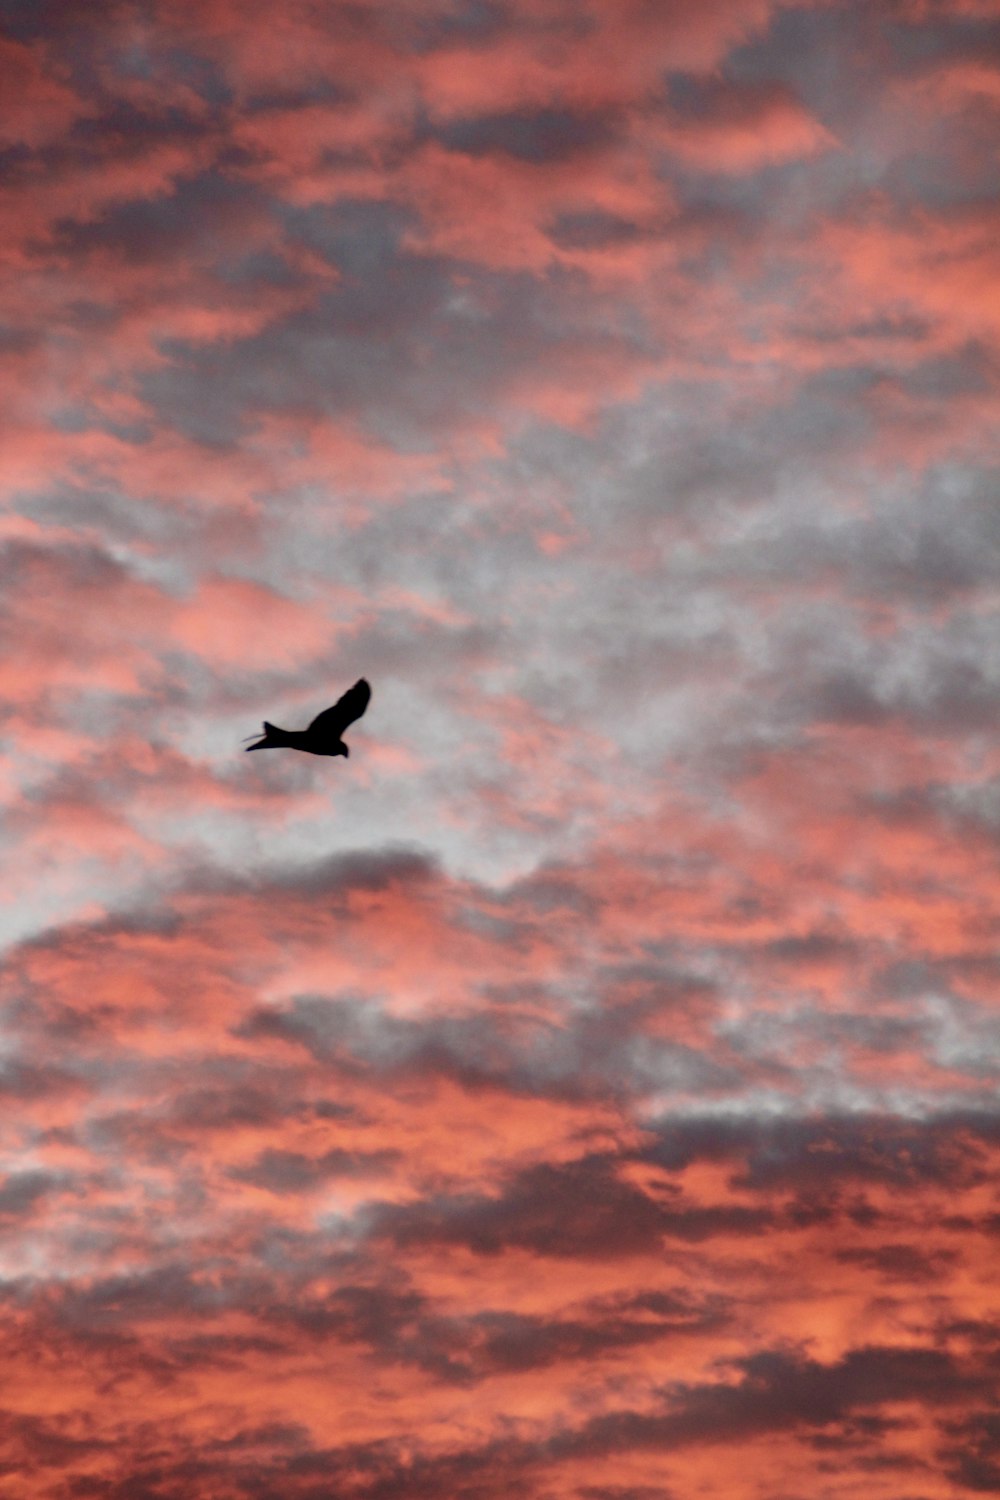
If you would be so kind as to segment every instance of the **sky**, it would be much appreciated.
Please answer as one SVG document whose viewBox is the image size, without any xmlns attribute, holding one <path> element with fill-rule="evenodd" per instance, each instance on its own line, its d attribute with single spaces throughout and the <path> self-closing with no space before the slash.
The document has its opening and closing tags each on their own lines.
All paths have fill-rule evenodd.
<svg viewBox="0 0 1000 1500">
<path fill-rule="evenodd" d="M 68 0 L 0 0 L 0 358 L 4 393 L 0 495 L 0 922 L 0 1495 L 21 1500 L 941 1500 L 1000 1493 L 998 872 L 1000 605 L 1000 4 L 991 0 Z M 242 750 L 263 719 L 299 729 L 362 675 L 374 691 L 346 760 Z"/>
</svg>

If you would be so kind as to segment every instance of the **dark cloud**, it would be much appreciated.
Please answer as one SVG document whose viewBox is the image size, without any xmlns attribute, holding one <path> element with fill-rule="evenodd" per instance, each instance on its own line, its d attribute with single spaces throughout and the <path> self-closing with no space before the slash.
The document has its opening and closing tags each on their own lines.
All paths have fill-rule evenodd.
<svg viewBox="0 0 1000 1500">
<path fill-rule="evenodd" d="M 631 243 L 642 237 L 643 231 L 639 226 L 625 218 L 598 210 L 559 213 L 549 231 L 555 243 L 566 248 L 597 249 Z"/>
<path fill-rule="evenodd" d="M 636 1299 L 637 1317 L 629 1318 L 625 1309 L 617 1316 L 608 1316 L 606 1310 L 597 1307 L 581 1309 L 581 1318 L 549 1321 L 508 1314 L 480 1314 L 472 1332 L 477 1364 L 484 1372 L 536 1370 L 559 1362 L 596 1360 L 609 1353 L 623 1353 L 636 1346 L 653 1343 L 676 1334 L 690 1334 L 714 1318 L 663 1297 L 663 1308 L 656 1308 L 656 1298 Z"/>
<path fill-rule="evenodd" d="M 580 1492 L 582 1500 L 673 1500 L 673 1492 L 658 1487 L 609 1485 L 609 1486 L 588 1486 L 583 1487 Z"/>
<path fill-rule="evenodd" d="M 996 1493 L 1000 1488 L 1000 1418 L 988 1411 L 979 1413 L 962 1422 L 948 1424 L 946 1429 L 949 1441 L 945 1453 L 951 1481 L 973 1493 Z"/>
<path fill-rule="evenodd" d="M 473 155 L 499 151 L 528 162 L 539 163 L 565 160 L 578 154 L 609 144 L 614 137 L 617 120 L 611 112 L 570 113 L 566 110 L 552 108 L 523 113 L 509 113 L 454 120 L 434 132 L 449 149 Z"/>
<path fill-rule="evenodd" d="M 58 1177 L 43 1171 L 27 1171 L 11 1174 L 0 1185 L 0 1221 L 8 1223 L 31 1213 L 36 1203 L 61 1185 Z"/>
<path fill-rule="evenodd" d="M 264 1152 L 249 1166 L 232 1171 L 234 1178 L 279 1194 L 309 1192 L 340 1176 L 351 1176 L 384 1169 L 398 1157 L 398 1153 L 385 1151 L 353 1153 L 339 1149 L 328 1151 L 318 1158 L 312 1158 L 300 1153 L 270 1149 Z"/>
<path fill-rule="evenodd" d="M 996 1145 L 1000 1125 L 995 1115 L 983 1113 L 914 1120 L 866 1115 L 773 1121 L 695 1119 L 665 1122 L 651 1155 L 674 1170 L 700 1158 L 733 1162 L 735 1183 L 761 1191 L 783 1185 L 871 1183 L 902 1189 L 922 1184 L 981 1183 L 988 1175 L 986 1148 Z"/>
<path fill-rule="evenodd" d="M 697 1441 L 744 1440 L 797 1427 L 818 1428 L 841 1422 L 856 1411 L 903 1401 L 919 1401 L 946 1408 L 986 1394 L 985 1382 L 939 1351 L 928 1348 L 905 1349 L 866 1347 L 854 1350 L 843 1360 L 830 1366 L 768 1350 L 743 1361 L 739 1381 L 676 1389 L 669 1412 L 646 1415 L 629 1412 L 595 1419 L 568 1441 L 573 1450 L 591 1454 L 631 1447 L 669 1448 Z"/>
<path fill-rule="evenodd" d="M 539 1255 L 575 1258 L 616 1258 L 646 1254 L 661 1249 L 665 1236 L 696 1242 L 721 1234 L 754 1235 L 767 1227 L 771 1216 L 764 1210 L 734 1206 L 723 1209 L 697 1208 L 673 1201 L 662 1202 L 621 1178 L 610 1160 L 592 1157 L 558 1167 L 546 1163 L 526 1170 L 497 1198 L 471 1195 L 427 1200 L 415 1208 L 382 1206 L 370 1210 L 373 1229 L 403 1246 L 418 1244 L 463 1244 L 481 1255 L 495 1255 L 510 1247 L 529 1249 Z"/>
<path fill-rule="evenodd" d="M 838 723 L 872 725 L 899 718 L 913 722 L 925 729 L 937 729 L 944 734 L 987 728 L 995 716 L 996 688 L 990 666 L 979 661 L 944 658 L 933 664 L 922 681 L 883 691 L 867 674 L 843 671 L 817 684 L 806 701 L 810 718 L 819 723 Z"/>
<path fill-rule="evenodd" d="M 354 892 L 379 892 L 397 884 L 410 888 L 432 886 L 443 878 L 438 863 L 427 850 L 401 844 L 381 849 L 362 849 L 345 852 L 305 865 L 299 864 L 274 872 L 271 878 L 279 889 L 283 888 L 303 897 L 342 896 Z"/>
<path fill-rule="evenodd" d="M 30 40 L 68 35 L 70 39 L 88 26 L 96 28 L 114 19 L 119 7 L 119 0 L 99 0 L 83 9 L 73 0 L 41 0 L 38 6 L 28 11 L 15 0 L 2 0 L 0 11 L 4 28 L 19 39 Z"/>
<path fill-rule="evenodd" d="M 577 360 L 619 363 L 623 349 L 641 365 L 648 357 L 643 336 L 623 329 L 613 343 L 569 278 L 554 276 L 542 283 L 518 273 L 478 274 L 474 308 L 467 308 L 461 294 L 463 272 L 442 257 L 407 249 L 408 228 L 417 222 L 413 213 L 395 206 L 358 200 L 292 212 L 286 218 L 289 239 L 321 254 L 336 274 L 333 286 L 315 297 L 307 308 L 272 320 L 267 328 L 248 337 L 207 345 L 176 338 L 160 343 L 167 362 L 141 376 L 140 393 L 154 415 L 196 441 L 223 445 L 236 442 L 262 411 L 306 412 L 314 418 L 361 421 L 369 432 L 404 450 L 429 446 L 446 425 L 479 422 L 495 402 L 508 400 L 522 382 L 544 375 L 553 380 Z M 433 383 L 423 377 L 430 350 L 436 367 Z M 558 333 L 553 333 L 556 308 L 562 311 Z"/>
<path fill-rule="evenodd" d="M 928 1253 L 913 1244 L 888 1243 L 868 1249 L 850 1249 L 839 1252 L 838 1258 L 849 1264 L 855 1264 L 874 1270 L 888 1279 L 909 1285 L 937 1279 L 953 1255 L 945 1252 Z"/>
<path fill-rule="evenodd" d="M 143 266 L 175 262 L 179 255 L 199 257 L 223 271 L 227 257 L 245 276 L 251 268 L 258 285 L 274 281 L 279 261 L 263 259 L 249 265 L 240 256 L 240 238 L 261 208 L 260 195 L 254 188 L 215 171 L 180 180 L 169 196 L 112 203 L 98 219 L 68 220 L 55 224 L 53 249 L 59 255 L 80 259 L 93 255 L 108 256 L 127 265 Z M 131 135 L 134 125 L 115 125 L 115 131 L 126 127 Z"/>
</svg>

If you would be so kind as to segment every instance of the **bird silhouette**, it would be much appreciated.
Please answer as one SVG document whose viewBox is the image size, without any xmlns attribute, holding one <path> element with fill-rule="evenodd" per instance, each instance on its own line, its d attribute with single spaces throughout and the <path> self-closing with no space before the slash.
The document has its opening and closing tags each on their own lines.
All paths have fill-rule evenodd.
<svg viewBox="0 0 1000 1500">
<path fill-rule="evenodd" d="M 364 714 L 371 697 L 371 690 L 367 681 L 362 678 L 346 691 L 334 705 L 320 713 L 304 731 L 286 730 L 263 721 L 264 734 L 257 742 L 246 747 L 248 751 L 283 747 L 323 756 L 349 756 L 349 748 L 341 738 L 345 729 Z"/>
</svg>

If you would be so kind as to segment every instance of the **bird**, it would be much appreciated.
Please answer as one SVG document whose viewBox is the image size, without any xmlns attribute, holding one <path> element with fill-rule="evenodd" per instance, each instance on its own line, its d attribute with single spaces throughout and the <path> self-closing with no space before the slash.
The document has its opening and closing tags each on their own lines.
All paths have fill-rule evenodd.
<svg viewBox="0 0 1000 1500">
<path fill-rule="evenodd" d="M 349 756 L 349 748 L 341 738 L 345 729 L 365 713 L 371 697 L 371 687 L 363 677 L 343 694 L 334 705 L 317 715 L 304 731 L 286 730 L 263 721 L 264 736 L 246 747 L 247 751 L 284 747 L 322 756 Z"/>
</svg>

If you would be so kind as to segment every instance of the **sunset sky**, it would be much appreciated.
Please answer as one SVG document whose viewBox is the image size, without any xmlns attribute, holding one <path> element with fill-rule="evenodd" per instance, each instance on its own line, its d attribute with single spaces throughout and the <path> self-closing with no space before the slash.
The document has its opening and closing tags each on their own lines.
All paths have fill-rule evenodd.
<svg viewBox="0 0 1000 1500">
<path fill-rule="evenodd" d="M 957 1500 L 1000 1492 L 1000 712 L 1000 0 L 0 0 L 2 503 L 0 510 L 0 920 L 0 1497 L 29 1500 Z M 242 750 L 263 719 L 299 729 L 361 675 L 374 690 L 346 760 Z"/>
</svg>

